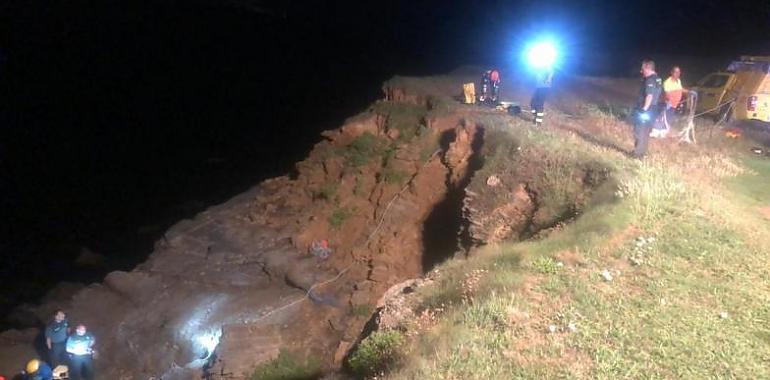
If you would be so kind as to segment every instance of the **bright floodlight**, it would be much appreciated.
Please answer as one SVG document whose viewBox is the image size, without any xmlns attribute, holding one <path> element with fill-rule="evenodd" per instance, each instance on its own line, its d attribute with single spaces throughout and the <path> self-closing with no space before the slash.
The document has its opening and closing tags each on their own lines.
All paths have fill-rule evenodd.
<svg viewBox="0 0 770 380">
<path fill-rule="evenodd" d="M 540 42 L 535 44 L 530 47 L 527 53 L 527 60 L 529 65 L 536 69 L 550 68 L 555 64 L 557 56 L 557 51 L 555 46 L 550 42 Z"/>
</svg>

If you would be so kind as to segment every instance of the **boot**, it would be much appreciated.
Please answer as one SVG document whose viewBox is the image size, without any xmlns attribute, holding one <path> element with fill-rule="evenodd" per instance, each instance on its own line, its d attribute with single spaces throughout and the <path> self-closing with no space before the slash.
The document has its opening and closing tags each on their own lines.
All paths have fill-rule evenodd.
<svg viewBox="0 0 770 380">
<path fill-rule="evenodd" d="M 538 127 L 542 126 L 542 125 L 544 121 L 544 112 L 536 112 L 534 121 L 536 126 Z"/>
</svg>

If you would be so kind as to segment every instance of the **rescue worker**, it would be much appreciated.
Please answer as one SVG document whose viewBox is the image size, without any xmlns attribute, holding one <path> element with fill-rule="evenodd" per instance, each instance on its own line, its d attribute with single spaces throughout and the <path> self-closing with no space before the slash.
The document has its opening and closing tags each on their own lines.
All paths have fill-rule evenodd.
<svg viewBox="0 0 770 380">
<path fill-rule="evenodd" d="M 652 126 L 658 114 L 658 103 L 662 90 L 662 82 L 655 71 L 655 63 L 651 60 L 644 60 L 641 65 L 642 84 L 636 108 L 634 124 L 634 137 L 635 141 L 634 145 L 633 156 L 638 159 L 642 159 L 646 155 Z"/>
<path fill-rule="evenodd" d="M 50 366 L 44 362 L 37 359 L 32 359 L 27 363 L 24 374 L 26 375 L 25 379 L 30 380 L 53 380 L 53 372 Z"/>
<path fill-rule="evenodd" d="M 48 360 L 55 369 L 58 365 L 66 363 L 66 342 L 68 335 L 68 322 L 65 313 L 61 310 L 57 310 L 52 321 L 46 326 L 44 334 L 49 356 L 48 355 Z"/>
<path fill-rule="evenodd" d="M 552 68 L 545 68 L 538 71 L 536 75 L 536 81 L 535 90 L 531 99 L 530 106 L 535 126 L 541 126 L 544 120 L 545 112 L 545 103 L 551 88 L 553 76 L 553 72 Z"/>
<path fill-rule="evenodd" d="M 681 70 L 679 66 L 674 66 L 671 71 L 670 75 L 663 83 L 663 87 L 665 103 L 665 111 L 662 118 L 667 129 L 670 129 L 675 120 L 676 112 L 682 101 L 684 95 L 685 95 L 690 91 L 682 87 L 681 80 Z"/>
<path fill-rule="evenodd" d="M 496 69 L 491 69 L 484 72 L 482 76 L 482 92 L 478 100 L 483 103 L 488 101 L 493 104 L 497 103 L 498 99 L 500 82 L 500 72 Z"/>
<path fill-rule="evenodd" d="M 95 339 L 87 330 L 85 325 L 79 324 L 76 328 L 75 333 L 70 336 L 67 340 L 66 346 L 66 350 L 70 357 L 69 375 L 71 380 L 79 380 L 84 379 L 89 380 L 93 380 L 94 376 L 93 365 L 93 360 Z"/>
</svg>

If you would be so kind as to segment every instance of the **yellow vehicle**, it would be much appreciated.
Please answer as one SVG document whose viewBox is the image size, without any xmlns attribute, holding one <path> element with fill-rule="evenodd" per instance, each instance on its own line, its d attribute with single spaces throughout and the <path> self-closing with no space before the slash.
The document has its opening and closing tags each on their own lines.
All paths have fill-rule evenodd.
<svg viewBox="0 0 770 380">
<path fill-rule="evenodd" d="M 770 123 L 770 56 L 742 56 L 740 60 L 732 62 L 726 71 L 712 73 L 705 76 L 694 88 L 698 93 L 698 102 L 696 110 L 698 114 L 705 113 L 735 121 L 748 121 L 755 120 Z"/>
</svg>

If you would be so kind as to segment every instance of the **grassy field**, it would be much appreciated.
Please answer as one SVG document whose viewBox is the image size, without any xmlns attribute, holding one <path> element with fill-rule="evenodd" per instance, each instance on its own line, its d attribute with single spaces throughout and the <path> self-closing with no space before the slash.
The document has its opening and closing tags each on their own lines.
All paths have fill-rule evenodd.
<svg viewBox="0 0 770 380">
<path fill-rule="evenodd" d="M 416 314 L 428 317 L 410 322 L 393 331 L 376 332 L 365 340 L 366 355 L 352 356 L 357 368 L 370 368 L 369 377 L 403 379 L 770 379 L 770 191 L 770 159 L 751 155 L 746 142 L 725 140 L 719 132 L 695 146 L 680 146 L 672 142 L 655 142 L 653 154 L 643 163 L 627 158 L 617 147 L 630 147 L 628 126 L 597 110 L 576 121 L 555 117 L 551 126 L 543 131 L 511 132 L 526 135 L 522 145 L 547 146 L 550 151 L 570 152 L 569 157 L 600 160 L 612 167 L 619 184 L 613 201 L 590 204 L 574 222 L 539 239 L 488 246 L 471 260 L 449 262 L 435 269 L 433 284 L 417 290 L 421 301 Z M 370 352 L 383 346 L 382 355 Z"/>
</svg>

